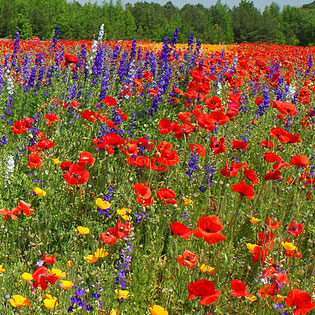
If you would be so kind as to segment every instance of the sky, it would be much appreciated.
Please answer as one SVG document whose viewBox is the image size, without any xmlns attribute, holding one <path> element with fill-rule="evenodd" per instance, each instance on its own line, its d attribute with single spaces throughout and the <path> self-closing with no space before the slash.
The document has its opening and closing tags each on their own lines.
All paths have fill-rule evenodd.
<svg viewBox="0 0 315 315">
<path fill-rule="evenodd" d="M 273 2 L 275 2 L 279 5 L 281 9 L 287 5 L 299 7 L 305 4 L 311 3 L 314 0 L 256 0 L 252 0 L 256 8 L 262 11 L 264 10 L 264 7 L 269 5 Z M 181 8 L 186 4 L 197 4 L 199 3 L 203 5 L 208 8 L 213 5 L 218 1 L 215 0 L 171 0 L 174 6 Z M 142 2 L 146 1 L 147 2 L 153 2 L 158 3 L 162 5 L 166 4 L 169 0 L 122 0 L 123 4 L 129 3 Z M 237 6 L 240 0 L 221 0 L 222 4 L 226 4 L 231 10 L 233 6 Z M 88 2 L 101 4 L 104 0 L 75 0 L 82 4 L 88 3 Z M 117 1 L 113 0 L 114 4 Z M 110 2 L 108 0 L 104 2 Z"/>
</svg>

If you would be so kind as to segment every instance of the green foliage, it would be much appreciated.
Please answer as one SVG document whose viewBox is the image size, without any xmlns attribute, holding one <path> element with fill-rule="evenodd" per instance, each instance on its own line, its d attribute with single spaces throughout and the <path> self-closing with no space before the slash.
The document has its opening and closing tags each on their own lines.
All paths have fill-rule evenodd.
<svg viewBox="0 0 315 315">
<path fill-rule="evenodd" d="M 23 39 L 27 39 L 31 37 L 32 37 L 32 28 L 30 22 L 23 14 L 19 13 L 15 19 L 14 20 L 14 32 L 12 35 L 12 37 L 14 37 L 16 32 L 17 32 L 20 34 L 20 38 Z"/>
</svg>

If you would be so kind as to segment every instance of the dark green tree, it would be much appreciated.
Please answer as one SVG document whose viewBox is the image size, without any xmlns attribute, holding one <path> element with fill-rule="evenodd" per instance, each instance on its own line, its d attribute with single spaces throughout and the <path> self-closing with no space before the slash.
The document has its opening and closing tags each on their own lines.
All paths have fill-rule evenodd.
<svg viewBox="0 0 315 315">
<path fill-rule="evenodd" d="M 259 28 L 262 22 L 262 17 L 259 11 L 254 6 L 253 1 L 242 0 L 237 7 L 233 7 L 232 12 L 232 20 L 233 26 L 234 38 L 237 43 L 246 42 L 257 42 L 261 41 Z"/>
<path fill-rule="evenodd" d="M 18 32 L 20 36 L 21 39 L 28 39 L 32 37 L 32 29 L 31 24 L 29 20 L 26 16 L 21 13 L 19 13 L 14 20 L 13 25 L 13 31 L 12 35 L 13 39 L 15 37 L 15 33 Z"/>
</svg>

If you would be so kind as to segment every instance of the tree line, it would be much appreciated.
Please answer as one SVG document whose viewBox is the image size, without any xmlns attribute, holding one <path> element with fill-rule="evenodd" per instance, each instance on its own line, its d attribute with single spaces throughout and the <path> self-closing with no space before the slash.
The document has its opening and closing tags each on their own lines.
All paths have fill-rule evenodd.
<svg viewBox="0 0 315 315">
<path fill-rule="evenodd" d="M 157 3 L 139 2 L 123 6 L 121 0 L 113 1 L 105 1 L 101 4 L 89 3 L 82 5 L 76 1 L 68 2 L 64 0 L 1 0 L 0 5 L 0 38 L 14 38 L 17 31 L 22 39 L 38 37 L 44 41 L 52 38 L 55 27 L 60 26 L 60 39 L 79 40 L 96 39 L 100 24 L 104 24 L 104 31 L 106 35 L 106 40 L 125 40 L 132 39 L 162 42 L 165 36 L 171 38 L 175 28 L 179 29 L 178 42 L 186 43 L 191 32 L 195 39 L 204 43 L 217 44 L 221 43 L 262 42 L 305 46 L 315 44 L 315 2 L 299 7 L 285 6 L 282 10 L 274 1 L 261 12 L 254 5 L 252 1 L 241 0 L 239 4 L 231 9 L 219 0 L 213 5 L 207 8 L 200 4 L 195 5 L 187 4 L 180 9 L 173 5 L 171 1 L 163 5 Z"/>
</svg>

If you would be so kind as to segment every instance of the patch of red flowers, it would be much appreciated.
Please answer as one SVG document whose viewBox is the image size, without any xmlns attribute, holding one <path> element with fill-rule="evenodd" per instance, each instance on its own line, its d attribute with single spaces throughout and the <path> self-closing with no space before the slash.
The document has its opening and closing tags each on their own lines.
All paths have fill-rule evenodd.
<svg viewBox="0 0 315 315">
<path fill-rule="evenodd" d="M 197 298 L 198 296 L 202 296 L 201 297 L 200 303 L 204 305 L 209 305 L 216 301 L 220 296 L 221 292 L 222 291 L 216 290 L 216 285 L 210 281 L 206 280 L 198 280 L 189 284 L 188 285 L 188 289 L 189 295 L 187 299 L 189 300 Z"/>
<path fill-rule="evenodd" d="M 212 216 L 204 217 L 200 217 L 198 220 L 198 227 L 192 231 L 193 235 L 199 238 L 203 238 L 208 244 L 215 244 L 226 239 L 226 237 L 220 233 L 219 232 L 223 230 L 223 225 L 217 216 L 213 215 Z"/>
</svg>

